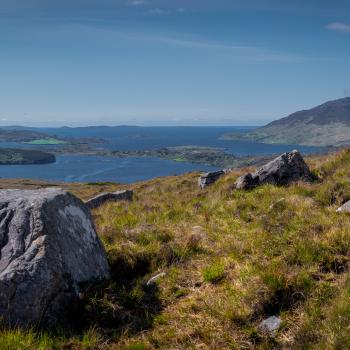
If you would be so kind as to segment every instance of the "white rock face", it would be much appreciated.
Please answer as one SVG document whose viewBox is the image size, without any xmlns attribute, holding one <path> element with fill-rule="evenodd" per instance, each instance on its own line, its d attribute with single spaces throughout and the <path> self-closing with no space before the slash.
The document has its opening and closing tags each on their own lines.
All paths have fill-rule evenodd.
<svg viewBox="0 0 350 350">
<path fill-rule="evenodd" d="M 348 201 L 336 210 L 338 212 L 344 212 L 349 213 L 350 211 L 350 201 Z"/>
<path fill-rule="evenodd" d="M 78 198 L 60 189 L 45 189 L 34 191 L 12 190 L 0 190 L 0 316 L 6 324 L 24 326 L 41 324 L 59 323 L 69 309 L 79 298 L 80 293 L 84 293 L 86 289 L 109 278 L 109 269 L 104 250 L 100 241 L 96 234 L 89 210 L 85 206 Z"/>
</svg>

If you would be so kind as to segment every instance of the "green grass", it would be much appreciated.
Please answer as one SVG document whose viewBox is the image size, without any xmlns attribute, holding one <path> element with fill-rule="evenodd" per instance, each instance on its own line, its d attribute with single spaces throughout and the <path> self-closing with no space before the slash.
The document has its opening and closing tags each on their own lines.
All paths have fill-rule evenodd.
<svg viewBox="0 0 350 350">
<path fill-rule="evenodd" d="M 43 138 L 45 139 L 40 139 L 32 140 L 24 143 L 34 145 L 56 145 L 63 144 L 67 143 L 65 141 L 53 138 Z"/>
<path fill-rule="evenodd" d="M 225 274 L 225 267 L 223 263 L 219 261 L 212 264 L 207 267 L 205 267 L 203 271 L 203 275 L 204 281 L 214 283 L 218 282 L 223 279 L 223 278 Z"/>
<path fill-rule="evenodd" d="M 350 284 L 348 274 L 348 266 L 350 259 L 350 215 L 336 212 L 336 208 L 350 198 L 350 151 L 344 151 L 333 155 L 312 157 L 307 160 L 318 178 L 313 184 L 299 183 L 287 187 L 263 186 L 250 191 L 236 191 L 232 189 L 234 182 L 241 172 L 226 174 L 216 183 L 204 190 L 198 189 L 196 173 L 159 179 L 133 185 L 135 196 L 134 202 L 109 203 L 93 212 L 97 230 L 106 248 L 112 272 L 112 282 L 100 293 L 87 296 L 82 317 L 86 323 L 86 330 L 73 335 L 56 336 L 5 330 L 0 333 L 0 345 L 13 343 L 20 348 L 32 349 L 44 346 L 55 349 L 180 349 L 348 349 L 350 345 Z M 284 323 L 274 340 L 260 333 L 257 327 L 262 320 L 271 315 L 281 316 Z M 100 192 L 119 189 L 108 184 L 63 185 L 85 199 Z M 161 272 L 166 274 L 151 287 L 146 284 L 150 278 Z"/>
<path fill-rule="evenodd" d="M 180 157 L 176 157 L 178 158 L 174 158 L 174 161 L 179 162 L 186 162 L 187 161 L 186 158 Z"/>
</svg>

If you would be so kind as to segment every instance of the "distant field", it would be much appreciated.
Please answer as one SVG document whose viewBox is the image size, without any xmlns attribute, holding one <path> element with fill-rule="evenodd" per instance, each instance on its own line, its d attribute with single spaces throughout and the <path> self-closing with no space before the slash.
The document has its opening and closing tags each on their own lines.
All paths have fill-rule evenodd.
<svg viewBox="0 0 350 350">
<path fill-rule="evenodd" d="M 40 139 L 32 140 L 24 143 L 27 143 L 25 144 L 38 145 L 53 145 L 64 144 L 67 142 L 53 138 L 43 138 L 45 139 Z"/>
</svg>

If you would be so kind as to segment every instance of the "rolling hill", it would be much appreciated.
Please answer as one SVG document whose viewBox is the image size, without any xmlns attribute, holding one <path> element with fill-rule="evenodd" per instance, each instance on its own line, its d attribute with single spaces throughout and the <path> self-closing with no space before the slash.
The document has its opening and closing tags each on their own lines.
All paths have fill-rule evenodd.
<svg viewBox="0 0 350 350">
<path fill-rule="evenodd" d="M 295 144 L 311 146 L 341 146 L 350 144 L 350 97 L 327 102 L 312 109 L 299 111 L 281 119 L 272 122 L 264 126 L 244 135 L 225 134 L 222 139 L 247 139 L 265 143 L 291 144 Z"/>
</svg>

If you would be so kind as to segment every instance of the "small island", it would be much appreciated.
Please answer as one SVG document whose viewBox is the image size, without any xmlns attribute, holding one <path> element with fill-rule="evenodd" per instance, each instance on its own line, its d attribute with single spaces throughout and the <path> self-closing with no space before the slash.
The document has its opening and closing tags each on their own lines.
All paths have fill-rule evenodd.
<svg viewBox="0 0 350 350">
<path fill-rule="evenodd" d="M 4 148 L 0 148 L 0 165 L 23 165 L 40 164 L 44 164 L 55 163 L 56 159 L 55 155 L 50 153 L 45 152 L 36 150 L 22 149 Z"/>
<path fill-rule="evenodd" d="M 207 165 L 222 168 L 235 168 L 260 165 L 273 157 L 271 156 L 251 156 L 239 157 L 235 155 L 227 153 L 222 148 L 208 147 L 188 145 L 188 146 L 167 147 L 158 149 L 137 151 L 111 151 L 107 153 L 101 153 L 101 155 L 108 155 L 116 157 L 159 157 L 157 158 L 172 160 L 178 162 L 187 162 Z"/>
<path fill-rule="evenodd" d="M 32 145 L 59 145 L 68 143 L 66 141 L 51 137 L 45 137 L 47 138 L 35 139 L 30 141 L 24 142 L 24 143 Z"/>
</svg>

